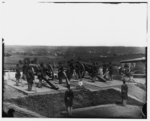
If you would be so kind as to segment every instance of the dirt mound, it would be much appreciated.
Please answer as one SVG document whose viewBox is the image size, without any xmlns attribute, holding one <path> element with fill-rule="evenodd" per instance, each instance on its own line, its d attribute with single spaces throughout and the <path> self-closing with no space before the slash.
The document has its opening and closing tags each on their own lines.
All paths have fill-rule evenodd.
<svg viewBox="0 0 150 121">
<path fill-rule="evenodd" d="M 65 110 L 64 97 L 64 92 L 61 93 L 55 94 L 53 94 L 37 95 L 25 97 L 21 97 L 21 98 L 6 100 L 8 101 L 15 104 L 20 106 L 21 107 L 31 110 L 40 114 L 47 117 L 60 117 L 60 113 Z M 95 92 L 91 92 L 84 88 L 79 88 L 76 90 L 74 90 L 74 103 L 73 108 L 80 108 L 84 107 L 100 105 L 107 104 L 119 104 L 121 100 L 121 97 L 120 92 L 113 89 L 103 90 Z M 128 104 L 135 105 L 142 105 L 142 104 L 133 99 L 129 98 L 128 103 Z"/>
</svg>

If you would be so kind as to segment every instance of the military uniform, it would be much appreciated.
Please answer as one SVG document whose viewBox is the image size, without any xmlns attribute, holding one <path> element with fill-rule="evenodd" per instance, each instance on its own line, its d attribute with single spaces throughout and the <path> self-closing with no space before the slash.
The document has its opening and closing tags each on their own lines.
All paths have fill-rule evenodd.
<svg viewBox="0 0 150 121">
<path fill-rule="evenodd" d="M 38 66 L 37 72 L 37 76 L 39 80 L 38 87 L 41 88 L 42 86 L 42 71 L 40 66 Z"/>
<path fill-rule="evenodd" d="M 111 64 L 109 64 L 109 69 L 108 67 L 109 71 L 110 80 L 113 80 L 112 73 L 113 75 L 113 68 Z"/>
<path fill-rule="evenodd" d="M 122 101 L 123 105 L 126 105 L 127 100 L 128 96 L 128 86 L 125 84 L 124 83 L 121 87 L 121 93 Z"/>
<path fill-rule="evenodd" d="M 66 72 L 67 76 L 69 80 L 71 79 L 74 71 L 74 66 L 72 61 L 70 62 L 68 62 L 68 68 Z"/>
<path fill-rule="evenodd" d="M 75 68 L 77 74 L 79 79 L 82 80 L 82 78 L 84 75 L 83 71 L 84 73 L 84 68 L 82 64 L 78 62 L 77 61 Z"/>
<path fill-rule="evenodd" d="M 68 108 L 68 106 L 72 106 L 73 105 L 73 101 L 74 95 L 72 90 L 67 90 L 65 93 L 65 100 L 64 98 L 65 102 L 65 104 Z"/>
<path fill-rule="evenodd" d="M 28 91 L 31 91 L 32 89 L 33 82 L 34 78 L 34 75 L 31 67 L 28 67 L 28 70 L 26 76 L 28 84 Z"/>
<path fill-rule="evenodd" d="M 26 77 L 28 69 L 28 65 L 26 63 L 25 65 L 24 63 L 23 67 L 22 71 L 23 69 L 23 74 L 22 78 L 25 80 L 27 80 Z"/>
<path fill-rule="evenodd" d="M 64 99 L 66 108 L 69 115 L 70 117 L 72 114 L 72 108 L 74 95 L 72 90 L 70 89 L 68 89 L 65 93 L 65 98 Z"/>
<path fill-rule="evenodd" d="M 21 75 L 19 66 L 17 64 L 16 68 L 16 72 L 15 76 L 16 80 L 16 86 L 18 86 Z"/>
<path fill-rule="evenodd" d="M 93 65 L 92 66 L 92 74 L 91 75 L 93 83 L 94 82 L 96 77 L 98 73 L 98 70 L 95 64 Z"/>
</svg>

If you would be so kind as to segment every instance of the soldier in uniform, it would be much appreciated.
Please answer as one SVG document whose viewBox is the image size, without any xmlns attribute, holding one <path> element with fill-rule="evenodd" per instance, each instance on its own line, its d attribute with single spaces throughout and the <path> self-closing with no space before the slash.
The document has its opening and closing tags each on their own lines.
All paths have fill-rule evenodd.
<svg viewBox="0 0 150 121">
<path fill-rule="evenodd" d="M 16 86 L 19 86 L 19 82 L 21 75 L 19 65 L 18 63 L 16 66 L 16 72 L 15 76 L 16 80 Z"/>
<path fill-rule="evenodd" d="M 76 64 L 75 69 L 79 79 L 81 80 L 79 81 L 82 81 L 83 73 L 84 69 L 82 68 L 84 68 L 82 64 L 81 63 L 77 61 Z"/>
<path fill-rule="evenodd" d="M 58 70 L 58 74 L 59 84 L 62 84 L 62 80 L 64 76 L 64 69 L 62 63 L 60 63 L 59 66 Z"/>
<path fill-rule="evenodd" d="M 23 74 L 22 78 L 25 80 L 27 80 L 26 77 L 27 73 L 28 69 L 27 71 L 28 67 L 28 64 L 26 60 L 24 60 L 24 64 L 22 68 L 23 72 Z"/>
<path fill-rule="evenodd" d="M 109 72 L 110 81 L 111 80 L 113 80 L 113 75 L 112 77 L 113 72 L 113 68 L 111 63 L 109 63 L 109 68 L 108 66 Z"/>
<path fill-rule="evenodd" d="M 70 117 L 72 114 L 72 108 L 74 95 L 72 90 L 70 89 L 70 85 L 68 85 L 68 89 L 65 93 L 65 95 L 64 99 L 67 112 L 69 115 Z"/>
<path fill-rule="evenodd" d="M 29 65 L 28 67 L 26 76 L 28 84 L 28 91 L 32 91 L 32 87 L 34 78 L 34 74 L 31 67 Z"/>
<path fill-rule="evenodd" d="M 105 74 L 107 66 L 106 63 L 103 63 L 103 74 Z M 105 77 L 104 76 L 104 78 L 105 78 Z"/>
<path fill-rule="evenodd" d="M 91 76 L 92 78 L 92 82 L 95 82 L 96 77 L 98 73 L 98 70 L 96 64 L 97 63 L 93 63 L 92 68 L 92 72 Z"/>
<path fill-rule="evenodd" d="M 47 70 L 44 64 L 42 62 L 38 68 L 38 76 L 39 82 L 38 87 L 41 88 L 42 86 L 42 82 L 43 78 L 47 78 L 46 77 Z"/>
<path fill-rule="evenodd" d="M 42 86 L 42 70 L 40 65 L 38 65 L 37 70 L 37 76 L 39 80 L 38 87 L 41 88 Z"/>
<path fill-rule="evenodd" d="M 125 107 L 126 106 L 128 95 L 128 87 L 125 80 L 123 80 L 123 85 L 121 87 L 121 91 L 122 103 Z"/>
<path fill-rule="evenodd" d="M 67 77 L 69 80 L 69 82 L 71 78 L 72 78 L 74 70 L 73 60 L 69 61 L 68 62 L 68 67 L 66 73 Z"/>
</svg>

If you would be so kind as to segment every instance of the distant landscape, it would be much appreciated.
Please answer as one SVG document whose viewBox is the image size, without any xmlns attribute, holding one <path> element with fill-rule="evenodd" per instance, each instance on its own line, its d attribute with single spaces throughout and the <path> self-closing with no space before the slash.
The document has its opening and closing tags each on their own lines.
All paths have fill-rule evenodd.
<svg viewBox="0 0 150 121">
<path fill-rule="evenodd" d="M 118 46 L 112 47 L 98 46 L 94 47 L 90 46 L 83 47 L 85 46 L 11 46 L 5 45 L 4 52 L 4 68 L 7 69 L 14 68 L 16 64 L 17 64 L 19 60 L 23 60 L 24 58 L 28 58 L 32 59 L 37 58 L 38 62 L 39 63 L 43 62 L 44 63 L 53 63 L 58 64 L 56 63 L 61 62 L 65 63 L 69 60 L 72 59 L 87 62 L 92 63 L 90 62 L 105 63 L 103 62 L 107 63 L 111 62 L 115 65 L 119 65 L 121 60 L 130 59 L 134 58 L 145 57 L 146 55 L 146 48 L 144 47 L 128 47 Z"/>
</svg>

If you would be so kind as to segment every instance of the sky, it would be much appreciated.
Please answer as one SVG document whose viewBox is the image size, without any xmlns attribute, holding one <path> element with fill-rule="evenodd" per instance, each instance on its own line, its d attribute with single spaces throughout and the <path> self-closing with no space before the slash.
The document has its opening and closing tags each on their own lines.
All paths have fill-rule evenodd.
<svg viewBox="0 0 150 121">
<path fill-rule="evenodd" d="M 7 2 L 2 5 L 3 14 L 2 27 L 2 36 L 5 40 L 5 45 L 38 45 L 59 46 L 66 45 L 66 46 L 70 45 L 75 46 L 147 46 L 147 33 L 146 29 L 147 13 L 147 3 L 137 4 L 130 4 L 126 3 L 118 4 L 104 4 L 100 3 L 90 4 L 85 3 L 79 4 L 64 4 L 44 3 L 40 3 L 36 2 L 32 3 L 26 2 L 21 2 L 17 3 L 13 2 Z"/>
</svg>

